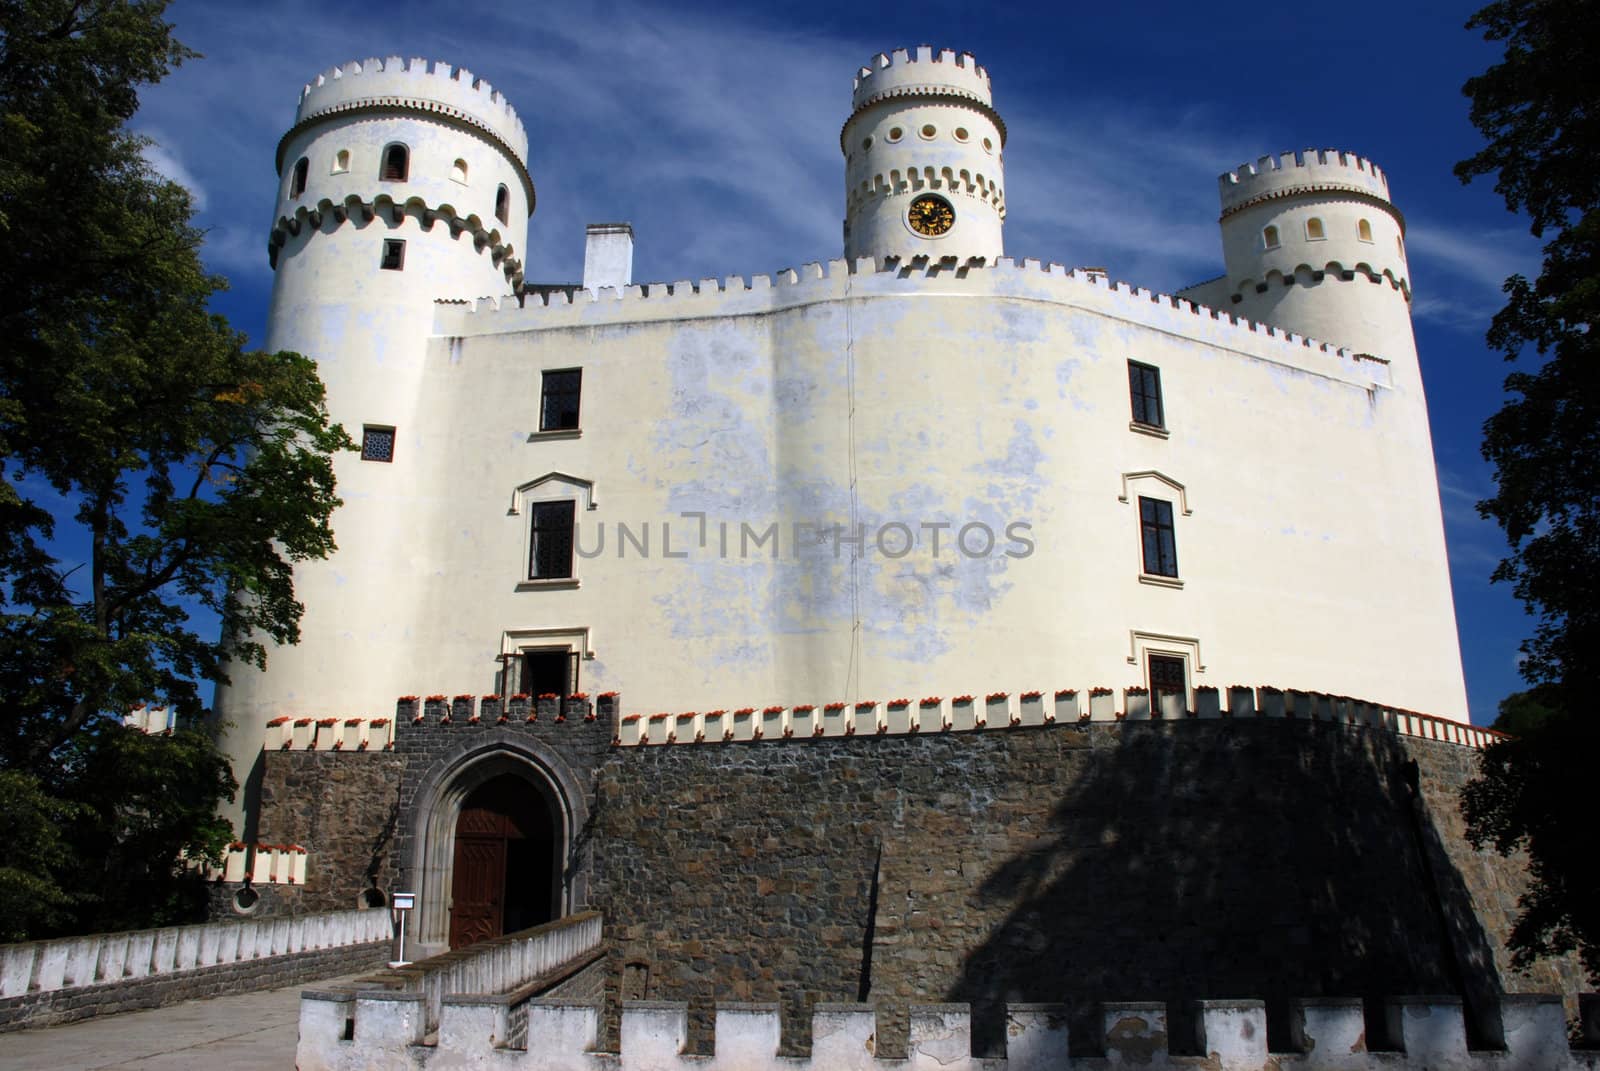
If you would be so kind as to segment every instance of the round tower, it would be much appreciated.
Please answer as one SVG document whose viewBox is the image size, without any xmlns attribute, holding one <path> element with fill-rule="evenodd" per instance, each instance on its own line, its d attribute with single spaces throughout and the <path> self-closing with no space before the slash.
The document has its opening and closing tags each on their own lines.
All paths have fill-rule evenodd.
<svg viewBox="0 0 1600 1071">
<path fill-rule="evenodd" d="M 1225 308 L 1239 315 L 1414 368 L 1416 358 L 1410 318 L 1410 292 L 1404 245 L 1405 220 L 1389 199 L 1388 181 L 1380 169 L 1367 160 L 1342 151 L 1309 151 L 1265 158 L 1220 176 L 1221 219 L 1227 288 Z"/>
<path fill-rule="evenodd" d="M 363 445 L 363 455 L 342 455 L 334 463 L 342 505 L 333 520 L 339 550 L 331 560 L 296 566 L 296 597 L 305 605 L 300 645 L 270 650 L 270 674 L 236 666 L 217 697 L 237 775 L 246 788 L 239 807 L 251 807 L 251 780 L 267 720 L 282 715 L 349 713 L 374 680 L 399 680 L 407 657 L 403 634 L 417 613 L 413 585 L 398 583 L 422 558 L 403 519 L 413 515 L 419 427 L 429 415 L 422 385 L 437 301 L 509 295 L 521 281 L 521 258 L 536 194 L 526 166 L 527 134 L 503 95 L 465 69 L 394 57 L 348 63 L 320 74 L 301 94 L 294 122 L 277 147 L 278 195 L 267 249 L 275 275 L 266 338 L 268 349 L 297 351 L 317 361 L 332 417 Z M 358 628 L 348 608 L 362 606 Z"/>
<path fill-rule="evenodd" d="M 846 165 L 846 213 L 844 239 L 846 257 L 997 258 L 1003 254 L 1005 124 L 992 105 L 989 76 L 971 54 L 920 46 L 913 55 L 906 49 L 876 56 L 855 77 L 852 112 L 840 134 Z"/>
</svg>

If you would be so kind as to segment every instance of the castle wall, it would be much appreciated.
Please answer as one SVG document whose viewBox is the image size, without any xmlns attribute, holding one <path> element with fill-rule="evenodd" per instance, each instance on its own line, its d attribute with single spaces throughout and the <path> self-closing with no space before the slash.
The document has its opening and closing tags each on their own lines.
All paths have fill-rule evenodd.
<svg viewBox="0 0 1600 1071">
<path fill-rule="evenodd" d="M 803 1004 L 868 998 L 893 1007 L 941 999 L 975 1004 L 974 1036 L 996 1042 L 1003 1002 L 1107 1000 L 1165 1000 L 1174 1014 L 1192 999 L 1264 995 L 1274 1031 L 1283 1028 L 1292 997 L 1325 995 L 1379 997 L 1386 993 L 1460 992 L 1481 1011 L 1500 990 L 1576 992 L 1582 979 L 1573 960 L 1541 965 L 1527 978 L 1510 973 L 1503 948 L 1521 872 L 1521 862 L 1470 849 L 1462 838 L 1455 797 L 1476 762 L 1471 749 L 1305 722 L 1187 722 L 1163 725 L 1094 725 L 910 737 L 628 749 L 600 771 L 594 906 L 605 912 L 613 947 L 613 995 L 687 1001 L 702 1014 L 713 1000 L 782 1001 L 791 1023 L 804 1021 Z M 1405 777 L 1409 760 L 1420 769 L 1421 801 L 1414 805 Z"/>
<path fill-rule="evenodd" d="M 345 539 L 333 561 L 308 566 L 341 594 L 307 601 L 305 632 L 326 640 L 272 652 L 273 667 L 249 692 L 260 716 L 301 713 L 302 696 L 341 714 L 382 710 L 395 691 L 495 692 L 501 654 L 555 637 L 585 653 L 580 688 L 649 696 L 658 710 L 959 693 L 998 683 L 1019 687 L 1143 684 L 1151 651 L 1186 659 L 1190 686 L 1277 681 L 1465 718 L 1465 700 L 1434 484 L 1414 478 L 1429 443 L 1412 423 L 1420 399 L 1389 386 L 1386 367 L 1074 276 L 1006 264 L 964 273 L 829 272 L 775 285 L 678 287 L 569 305 L 442 313 L 416 386 L 420 403 L 391 465 L 364 464 L 349 492 L 393 505 L 371 540 Z M 528 581 L 529 501 L 542 496 L 576 499 L 579 554 L 572 581 Z M 1138 496 L 1173 502 L 1181 587 L 1141 577 Z M 540 371 L 583 368 L 580 434 L 539 435 Z M 1167 437 L 1130 429 L 1128 359 L 1161 367 Z M 825 530 L 853 523 L 866 526 L 859 552 Z M 360 424 L 364 406 L 353 402 L 343 419 Z"/>
</svg>

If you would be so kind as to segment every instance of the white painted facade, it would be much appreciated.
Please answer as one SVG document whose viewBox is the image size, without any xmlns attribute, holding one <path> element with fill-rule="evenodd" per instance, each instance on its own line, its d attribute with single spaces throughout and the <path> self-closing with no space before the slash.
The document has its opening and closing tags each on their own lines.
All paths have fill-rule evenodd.
<svg viewBox="0 0 1600 1071">
<path fill-rule="evenodd" d="M 1467 712 L 1431 443 L 1410 320 L 1402 225 L 1378 169 L 1351 156 L 1288 158 L 1223 176 L 1225 277 L 1176 299 L 1001 254 L 1003 126 L 972 57 L 926 51 L 879 57 L 857 77 L 856 109 L 845 125 L 847 259 L 766 277 L 631 286 L 631 235 L 603 231 L 583 283 L 514 295 L 532 200 L 521 127 L 493 90 L 414 61 L 368 61 L 319 78 L 279 153 L 283 184 L 273 239 L 276 275 L 269 343 L 318 358 L 335 418 L 359 438 L 363 427 L 395 429 L 392 462 L 339 458 L 338 554 L 297 570 L 303 639 L 218 692 L 242 779 L 275 716 L 384 713 L 401 693 L 496 693 L 505 656 L 547 647 L 577 652 L 583 692 L 620 691 L 628 711 L 672 711 L 1102 685 L 1146 685 L 1152 654 L 1182 659 L 1186 688 L 1262 683 L 1351 696 L 1464 720 Z M 571 579 L 530 577 L 531 519 L 538 502 L 574 501 L 578 546 Z M 1147 573 L 1141 547 L 1140 497 L 1171 504 L 1177 577 Z M 578 428 L 541 432 L 542 373 L 581 369 Z M 1129 361 L 1160 369 L 1161 427 L 1131 422 Z M 910 203 L 927 192 L 947 198 L 956 222 L 935 238 L 906 225 Z M 406 181 L 380 180 L 381 151 L 398 140 L 411 150 Z M 380 268 L 384 240 L 407 242 L 401 270 Z M 291 197 L 293 165 L 307 157 L 307 190 Z M 510 190 L 509 221 L 495 219 L 495 190 Z"/>
</svg>

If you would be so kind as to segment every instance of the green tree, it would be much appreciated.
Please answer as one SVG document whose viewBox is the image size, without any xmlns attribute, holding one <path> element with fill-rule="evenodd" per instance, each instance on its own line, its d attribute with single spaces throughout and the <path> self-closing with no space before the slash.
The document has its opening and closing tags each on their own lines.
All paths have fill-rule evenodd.
<svg viewBox="0 0 1600 1071">
<path fill-rule="evenodd" d="M 333 454 L 352 443 L 329 419 L 313 363 L 297 354 L 254 352 L 207 304 L 226 283 L 202 268 L 189 193 L 154 173 L 144 158 L 145 142 L 127 131 L 140 91 L 194 55 L 174 39 L 161 0 L 0 0 L 0 697 L 0 763 L 21 819 L 0 829 L 0 902 L 29 883 L 50 882 L 28 927 L 82 927 L 108 918 L 106 891 L 125 881 L 176 882 L 178 853 L 215 853 L 230 835 L 212 811 L 235 784 L 205 733 L 194 727 L 202 713 L 201 681 L 221 678 L 226 657 L 261 665 L 269 642 L 295 642 L 301 610 L 292 589 L 292 563 L 332 552 Z M 172 737 L 132 739 L 116 715 L 147 699 L 171 705 L 181 726 Z M 176 893 L 151 886 L 142 898 L 159 917 Z"/>
<path fill-rule="evenodd" d="M 1529 717 L 1527 694 L 1508 699 L 1520 736 L 1485 753 L 1480 778 L 1467 788 L 1465 806 L 1474 843 L 1529 851 L 1532 882 L 1511 942 L 1519 962 L 1578 948 L 1592 977 L 1600 980 L 1600 875 L 1585 830 L 1593 808 L 1588 776 L 1600 737 L 1593 714 L 1584 715 L 1600 654 L 1600 338 L 1595 331 L 1600 305 L 1600 4 L 1593 0 L 1500 0 L 1480 10 L 1466 25 L 1505 45 L 1503 59 L 1463 87 L 1486 146 L 1455 169 L 1462 181 L 1492 174 L 1509 210 L 1528 214 L 1533 235 L 1546 239 L 1540 275 L 1533 281 L 1515 275 L 1506 281 L 1507 305 L 1495 315 L 1487 340 L 1511 361 L 1538 362 L 1507 375 L 1507 402 L 1485 425 L 1483 454 L 1494 466 L 1497 490 L 1478 509 L 1503 527 L 1511 549 L 1493 577 L 1509 584 L 1537 621 L 1524 645 L 1524 675 L 1536 688 L 1542 715 Z"/>
</svg>

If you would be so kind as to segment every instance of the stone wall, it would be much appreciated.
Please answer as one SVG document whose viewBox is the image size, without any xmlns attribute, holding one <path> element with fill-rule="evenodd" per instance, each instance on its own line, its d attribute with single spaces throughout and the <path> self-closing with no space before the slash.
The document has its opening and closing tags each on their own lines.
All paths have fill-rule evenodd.
<svg viewBox="0 0 1600 1071">
<path fill-rule="evenodd" d="M 814 1002 L 871 1000 L 890 1013 L 885 1045 L 903 1044 L 908 1004 L 939 999 L 972 1003 L 978 1052 L 998 1047 L 1006 1001 L 1067 1001 L 1079 1009 L 1073 1036 L 1092 1039 L 1095 1000 L 1165 1001 L 1174 1011 L 1174 1037 L 1193 1036 L 1181 1013 L 1193 999 L 1265 997 L 1276 1043 L 1286 1037 L 1290 998 L 1363 996 L 1376 1040 L 1383 1031 L 1382 999 L 1395 993 L 1462 993 L 1475 1042 L 1495 1043 L 1491 997 L 1504 989 L 1577 991 L 1581 982 L 1570 962 L 1526 979 L 1508 974 L 1501 944 L 1514 904 L 1519 865 L 1465 845 L 1453 798 L 1475 763 L 1471 750 L 1367 729 L 1293 721 L 1187 722 L 1073 725 L 972 733 L 626 749 L 602 767 L 597 798 L 595 906 L 605 912 L 614 944 L 610 998 L 688 1000 L 692 1046 L 703 1048 L 713 1000 L 783 1001 L 791 1050 Z M 1407 770 L 1414 759 L 1422 795 L 1414 796 Z"/>
</svg>

